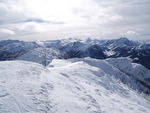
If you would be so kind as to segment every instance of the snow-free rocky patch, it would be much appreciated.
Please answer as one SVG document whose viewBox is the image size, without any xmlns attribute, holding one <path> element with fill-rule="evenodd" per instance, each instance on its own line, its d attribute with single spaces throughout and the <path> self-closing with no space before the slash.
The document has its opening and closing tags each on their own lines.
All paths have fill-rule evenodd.
<svg viewBox="0 0 150 113">
<path fill-rule="evenodd" d="M 0 113 L 150 113 L 150 103 L 148 95 L 137 93 L 140 92 L 149 92 L 148 88 L 137 81 L 132 76 L 135 76 L 131 70 L 124 71 L 127 67 L 131 67 L 133 69 L 137 69 L 141 68 L 146 72 L 145 76 L 141 74 L 136 73 L 137 78 L 144 81 L 144 77 L 147 78 L 150 72 L 142 67 L 136 64 L 127 61 L 125 67 L 118 65 L 123 59 L 114 60 L 116 59 L 101 60 L 97 60 L 89 58 L 83 59 L 75 59 L 65 60 L 55 59 L 46 67 L 40 64 L 26 61 L 6 61 L 0 62 Z M 132 75 L 127 75 L 127 73 Z M 136 91 L 132 89 L 137 89 Z"/>
</svg>

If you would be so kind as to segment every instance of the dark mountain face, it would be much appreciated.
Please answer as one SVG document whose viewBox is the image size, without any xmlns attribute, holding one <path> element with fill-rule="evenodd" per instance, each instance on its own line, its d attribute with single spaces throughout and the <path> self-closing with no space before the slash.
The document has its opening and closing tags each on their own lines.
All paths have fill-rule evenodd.
<svg viewBox="0 0 150 113">
<path fill-rule="evenodd" d="M 96 45 L 93 45 L 89 47 L 84 51 L 80 51 L 75 55 L 78 57 L 89 57 L 99 59 L 105 59 L 106 57 L 106 56 L 103 51 L 105 50 L 105 48 L 100 46 L 101 45 L 94 44 Z"/>
<path fill-rule="evenodd" d="M 144 66 L 149 69 L 150 69 L 150 61 L 149 63 L 150 59 L 150 48 L 146 48 L 142 49 L 139 49 L 141 50 L 135 49 L 132 50 L 130 55 L 133 60 L 133 62 L 142 64 Z"/>
<path fill-rule="evenodd" d="M 126 39 L 128 38 L 123 38 L 112 40 L 93 40 L 88 38 L 88 39 L 84 41 L 82 40 L 73 40 L 73 41 L 69 39 L 64 40 L 60 40 L 44 41 L 42 47 L 44 46 L 44 47 L 57 49 L 66 53 L 67 57 L 63 57 L 66 58 L 73 58 L 77 57 L 78 58 L 89 57 L 99 59 L 113 58 L 122 57 L 129 57 L 133 59 L 133 62 L 139 63 L 146 67 L 146 68 L 150 69 L 150 62 L 149 64 L 150 58 L 150 44 L 144 44 L 137 42 Z M 42 46 L 35 42 L 27 42 L 15 40 L 3 40 L 5 41 L 0 41 L 0 60 L 7 60 L 16 59 L 17 57 L 22 55 L 35 48 L 41 47 Z"/>
<path fill-rule="evenodd" d="M 133 59 L 133 62 L 142 64 L 144 66 L 149 69 L 150 69 L 150 63 L 149 65 L 150 57 L 150 49 L 149 48 L 141 49 L 140 50 L 134 47 L 123 47 L 119 48 L 116 48 L 114 51 L 117 53 L 111 56 L 108 56 L 108 58 L 112 58 L 123 57 L 129 57 Z"/>
<path fill-rule="evenodd" d="M 11 60 L 15 59 L 19 56 L 23 55 L 24 54 L 30 50 L 34 48 L 36 48 L 40 46 L 34 42 L 27 42 L 15 40 L 6 40 L 4 41 L 0 41 L 0 59 L 1 61 L 6 60 Z"/>
</svg>

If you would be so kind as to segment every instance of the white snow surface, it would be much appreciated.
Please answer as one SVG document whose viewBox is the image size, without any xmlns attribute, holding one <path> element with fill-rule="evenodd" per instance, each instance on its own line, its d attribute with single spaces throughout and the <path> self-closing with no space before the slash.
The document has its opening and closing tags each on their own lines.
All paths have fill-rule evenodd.
<svg viewBox="0 0 150 113">
<path fill-rule="evenodd" d="M 136 78 L 141 80 L 150 85 L 150 81 L 147 79 L 150 79 L 150 71 L 148 69 L 141 65 L 136 63 L 131 63 L 131 60 L 133 59 L 121 57 L 116 59 L 115 58 L 107 59 L 106 61 L 114 66 L 120 70 L 129 74 Z"/>
<path fill-rule="evenodd" d="M 148 95 L 140 94 L 130 88 L 126 85 L 121 82 L 117 77 L 122 77 L 127 75 L 119 71 L 116 67 L 109 63 L 110 60 L 97 60 L 89 58 L 83 59 L 76 59 L 66 60 L 54 59 L 49 66 L 45 67 L 41 64 L 25 61 L 4 61 L 0 62 L 0 113 L 150 113 L 150 103 Z M 125 78 L 128 80 L 128 77 Z"/>
<path fill-rule="evenodd" d="M 108 56 L 112 56 L 112 55 L 116 54 L 116 52 L 111 50 L 107 51 L 108 50 L 104 51 L 104 54 Z"/>
</svg>

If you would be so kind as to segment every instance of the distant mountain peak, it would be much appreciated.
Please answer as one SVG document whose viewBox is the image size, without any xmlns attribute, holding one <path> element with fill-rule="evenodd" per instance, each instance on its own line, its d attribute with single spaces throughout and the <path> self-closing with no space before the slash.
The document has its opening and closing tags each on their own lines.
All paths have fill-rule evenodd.
<svg viewBox="0 0 150 113">
<path fill-rule="evenodd" d="M 12 60 L 17 58 L 25 54 L 31 50 L 34 49 L 34 50 L 32 52 L 40 49 L 35 49 L 36 48 L 42 47 L 56 50 L 60 51 L 56 53 L 61 53 L 65 52 L 67 54 L 67 58 L 79 58 L 88 57 L 100 59 L 112 58 L 123 57 L 129 57 L 137 60 L 133 60 L 134 62 L 139 63 L 148 68 L 149 69 L 150 69 L 150 65 L 148 61 L 150 60 L 150 45 L 141 42 L 133 41 L 129 39 L 126 37 L 120 37 L 119 39 L 103 40 L 98 39 L 94 39 L 87 37 L 88 38 L 81 39 L 75 38 L 71 38 L 58 40 L 38 41 L 29 42 L 13 40 L 8 40 L 0 41 L 0 59 L 1 61 L 8 60 Z M 36 55 L 39 55 L 37 51 Z M 61 57 L 64 58 L 66 58 L 66 56 Z"/>
<path fill-rule="evenodd" d="M 124 41 L 130 40 L 126 37 L 121 37 L 117 40 L 126 40 Z"/>
</svg>

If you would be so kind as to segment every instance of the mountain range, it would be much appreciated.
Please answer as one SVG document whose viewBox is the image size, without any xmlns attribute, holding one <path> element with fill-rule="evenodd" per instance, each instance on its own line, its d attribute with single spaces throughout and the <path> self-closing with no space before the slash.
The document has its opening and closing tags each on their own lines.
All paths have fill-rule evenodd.
<svg viewBox="0 0 150 113">
<path fill-rule="evenodd" d="M 28 42 L 16 40 L 6 40 L 0 41 L 0 60 L 2 61 L 6 60 L 23 59 L 30 60 L 34 58 L 30 58 L 32 57 L 39 56 L 38 53 L 47 55 L 45 56 L 45 60 L 49 62 L 53 57 L 58 58 L 66 59 L 69 58 L 82 58 L 89 57 L 99 59 L 115 58 L 122 57 L 128 57 L 132 59 L 132 62 L 139 63 L 146 67 L 146 68 L 150 69 L 150 63 L 147 61 L 150 61 L 150 43 L 142 43 L 145 41 L 133 41 L 128 39 L 124 37 L 121 37 L 123 38 L 108 40 L 104 40 L 92 39 L 88 38 L 83 40 L 79 39 L 72 38 L 59 40 L 39 41 Z M 47 51 L 54 51 L 52 52 L 56 54 L 51 54 Z M 40 59 L 43 60 L 43 57 Z M 48 64 L 43 64 L 45 65 L 49 64 L 47 63 Z M 41 60 L 40 63 L 42 63 Z M 45 52 L 40 52 L 43 51 Z"/>
<path fill-rule="evenodd" d="M 126 38 L 122 38 L 110 40 L 86 39 L 82 39 L 69 38 L 69 39 L 42 41 L 34 41 L 30 42 L 15 40 L 4 40 L 0 41 L 0 113 L 150 113 L 150 63 L 149 65 L 150 57 L 150 43 L 143 41 L 133 41 Z"/>
</svg>

